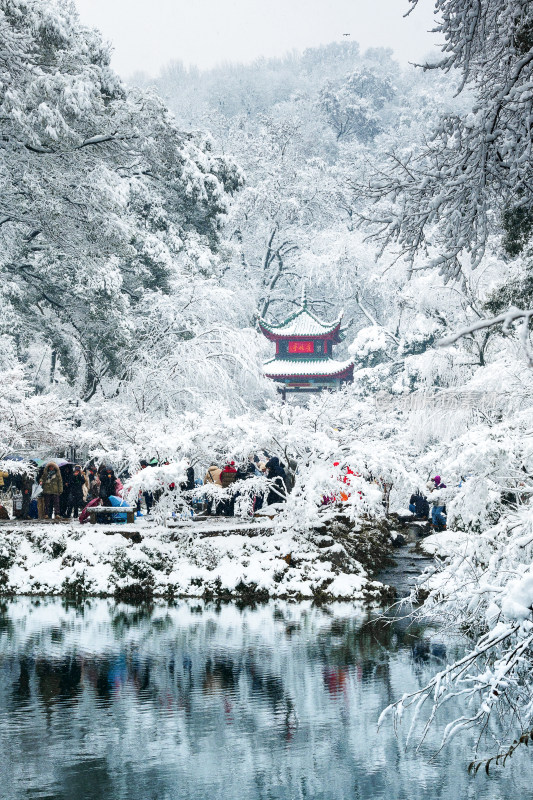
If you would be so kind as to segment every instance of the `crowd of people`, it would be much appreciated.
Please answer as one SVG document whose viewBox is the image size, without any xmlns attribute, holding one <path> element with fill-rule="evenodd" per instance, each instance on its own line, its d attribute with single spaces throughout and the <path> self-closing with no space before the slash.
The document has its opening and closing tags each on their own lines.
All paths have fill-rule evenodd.
<svg viewBox="0 0 533 800">
<path fill-rule="evenodd" d="M 91 507 L 95 506 L 114 507 L 123 506 L 123 484 L 112 468 L 103 463 L 97 466 L 91 463 L 84 468 L 79 464 L 74 465 L 66 461 L 50 460 L 37 469 L 35 475 L 13 471 L 0 470 L 0 495 L 8 490 L 12 493 L 14 517 L 19 519 L 66 520 L 78 518 L 82 523 L 88 520 Z M 204 481 L 196 480 L 193 466 L 189 464 L 186 470 L 186 479 L 180 486 L 181 493 L 190 508 L 202 506 L 202 514 L 234 516 L 236 500 L 247 492 L 234 487 L 232 492 L 220 493 L 206 491 L 203 502 L 198 499 L 198 491 L 195 497 L 191 494 L 202 485 L 227 489 L 235 484 L 257 476 L 265 476 L 270 479 L 268 491 L 255 493 L 252 498 L 251 511 L 258 511 L 262 506 L 285 501 L 294 483 L 295 462 L 291 462 L 293 471 L 286 469 L 278 457 L 268 457 L 262 453 L 263 458 L 256 455 L 237 465 L 234 461 L 224 462 L 221 468 L 214 462 L 207 470 Z M 136 501 L 137 516 L 150 516 L 155 505 L 164 493 L 160 491 L 141 491 Z M 140 471 L 159 465 L 156 460 L 140 460 Z M 0 519 L 8 519 L 9 515 L 0 498 Z M 167 488 L 175 491 L 176 485 L 172 483 Z M 120 475 L 124 480 L 130 477 L 129 473 Z"/>
<path fill-rule="evenodd" d="M 8 489 L 12 489 L 14 517 L 22 519 L 65 520 L 78 518 L 82 523 L 88 520 L 91 507 L 98 505 L 107 507 L 123 505 L 123 484 L 112 467 L 102 464 L 98 466 L 91 463 L 84 468 L 79 464 L 50 460 L 38 469 L 35 476 L 24 473 L 0 470 L 0 495 Z M 203 480 L 196 480 L 193 465 L 187 467 L 185 480 L 179 487 L 186 503 L 204 515 L 234 516 L 236 503 L 240 497 L 246 497 L 250 512 L 255 513 L 263 507 L 285 502 L 293 487 L 297 466 L 291 459 L 286 467 L 278 457 L 262 453 L 237 464 L 234 460 L 225 461 L 221 466 L 214 462 L 208 467 Z M 446 530 L 445 484 L 439 474 L 426 483 L 428 497 L 418 489 L 410 496 L 409 509 L 415 520 L 428 521 L 434 530 Z M 149 516 L 163 493 L 159 491 L 141 491 L 136 501 L 137 516 Z M 350 496 L 351 477 L 359 475 L 346 467 L 340 479 L 343 485 L 338 496 L 322 498 L 324 504 L 339 501 L 345 502 Z M 250 492 L 244 484 L 251 479 L 263 476 L 270 480 L 266 490 Z M 155 466 L 159 462 L 140 460 L 140 471 Z M 10 518 L 0 501 L 0 519 Z M 207 490 L 203 494 L 197 490 L 202 486 Z M 170 484 L 168 488 L 174 490 L 176 485 Z M 231 491 L 218 493 L 218 489 Z M 121 477 L 128 478 L 130 474 L 126 473 Z"/>
<path fill-rule="evenodd" d="M 80 517 L 83 509 L 92 502 L 98 501 L 108 506 L 110 496 L 120 496 L 124 487 L 112 469 L 103 464 L 98 467 L 90 465 L 84 469 L 80 464 L 73 464 L 63 461 L 61 464 L 51 459 L 39 468 L 34 476 L 24 473 L 3 471 L 0 492 L 10 488 L 12 492 L 14 517 L 22 519 L 54 519 L 63 520 Z"/>
<path fill-rule="evenodd" d="M 265 505 L 271 505 L 285 501 L 294 484 L 294 476 L 296 468 L 296 462 L 290 461 L 287 469 L 277 456 L 268 457 L 263 453 L 264 459 L 256 455 L 250 456 L 248 460 L 238 465 L 233 461 L 227 461 L 222 468 L 214 463 L 208 468 L 203 481 L 205 486 L 217 486 L 226 489 L 236 483 L 248 480 L 255 477 L 266 476 L 270 481 L 268 492 L 264 495 L 257 493 L 251 497 L 251 510 L 256 513 Z M 216 495 L 207 493 L 205 515 L 219 514 L 233 517 L 236 501 L 244 492 L 231 492 L 231 496 L 217 501 Z"/>
</svg>

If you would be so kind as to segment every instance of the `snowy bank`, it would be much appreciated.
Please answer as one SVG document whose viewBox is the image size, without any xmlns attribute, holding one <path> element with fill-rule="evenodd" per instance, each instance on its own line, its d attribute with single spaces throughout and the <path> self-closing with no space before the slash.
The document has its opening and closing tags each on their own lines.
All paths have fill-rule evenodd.
<svg viewBox="0 0 533 800">
<path fill-rule="evenodd" d="M 244 523 L 193 523 L 175 528 L 145 525 L 113 525 L 81 526 L 77 523 L 61 525 L 43 524 L 13 525 L 6 523 L 0 530 L 0 594 L 86 595 L 131 598 L 151 596 L 162 597 L 219 597 L 248 599 L 293 598 L 380 600 L 387 596 L 388 588 L 371 579 L 369 553 L 376 559 L 376 548 L 382 556 L 383 537 L 371 547 L 371 534 L 358 532 L 365 541 L 361 546 L 361 561 L 353 556 L 358 550 L 356 530 L 350 544 L 322 533 L 312 536 L 277 530 L 269 519 Z M 133 532 L 142 534 L 142 541 L 136 542 L 125 537 Z"/>
<path fill-rule="evenodd" d="M 434 557 L 446 558 L 455 555 L 460 555 L 464 548 L 468 546 L 469 538 L 463 531 L 446 530 L 431 535 L 419 541 L 416 547 L 426 555 Z"/>
</svg>

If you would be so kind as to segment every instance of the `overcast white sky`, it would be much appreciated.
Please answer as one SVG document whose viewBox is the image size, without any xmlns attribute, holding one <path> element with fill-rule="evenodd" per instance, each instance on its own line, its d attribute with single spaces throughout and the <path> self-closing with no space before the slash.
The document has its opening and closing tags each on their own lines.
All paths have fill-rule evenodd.
<svg viewBox="0 0 533 800">
<path fill-rule="evenodd" d="M 207 68 L 222 62 L 249 62 L 260 56 L 279 56 L 289 51 L 347 39 L 342 34 L 349 33 L 352 40 L 358 41 L 363 49 L 376 46 L 392 47 L 401 63 L 419 60 L 430 50 L 436 38 L 427 32 L 432 26 L 433 0 L 420 0 L 420 6 L 406 20 L 402 17 L 408 7 L 408 0 L 74 0 L 85 23 L 99 28 L 114 47 L 113 66 L 124 77 L 140 69 L 154 76 L 170 59 Z"/>
</svg>

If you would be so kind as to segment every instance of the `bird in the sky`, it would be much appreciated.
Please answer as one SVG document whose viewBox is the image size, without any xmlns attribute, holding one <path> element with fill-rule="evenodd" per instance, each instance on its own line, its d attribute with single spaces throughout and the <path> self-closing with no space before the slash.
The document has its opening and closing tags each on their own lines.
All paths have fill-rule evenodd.
<svg viewBox="0 0 533 800">
<path fill-rule="evenodd" d="M 343 33 L 344 38 L 345 37 L 348 37 L 352 34 L 348 33 Z"/>
</svg>

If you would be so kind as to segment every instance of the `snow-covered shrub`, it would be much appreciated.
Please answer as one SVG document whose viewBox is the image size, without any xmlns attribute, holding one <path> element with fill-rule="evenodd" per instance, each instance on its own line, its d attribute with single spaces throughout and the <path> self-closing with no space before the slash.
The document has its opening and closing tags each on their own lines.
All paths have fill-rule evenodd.
<svg viewBox="0 0 533 800">
<path fill-rule="evenodd" d="M 488 478 L 475 476 L 467 478 L 451 501 L 446 504 L 448 513 L 447 520 L 448 526 L 454 529 L 476 533 L 480 533 L 498 522 L 504 508 L 502 501 L 502 492 L 498 485 Z"/>
<path fill-rule="evenodd" d="M 183 510 L 187 506 L 183 498 L 181 486 L 186 479 L 186 472 L 187 464 L 185 460 L 154 466 L 150 466 L 138 470 L 126 483 L 124 487 L 124 499 L 135 507 L 138 498 L 145 492 L 152 495 L 156 501 L 153 513 L 156 520 L 161 523 L 169 516 Z"/>
<path fill-rule="evenodd" d="M 388 358 L 387 353 L 387 346 L 391 344 L 386 331 L 382 326 L 375 325 L 366 327 L 359 330 L 348 349 L 350 354 L 361 367 L 374 367 Z"/>
</svg>

